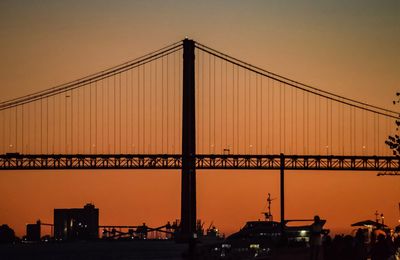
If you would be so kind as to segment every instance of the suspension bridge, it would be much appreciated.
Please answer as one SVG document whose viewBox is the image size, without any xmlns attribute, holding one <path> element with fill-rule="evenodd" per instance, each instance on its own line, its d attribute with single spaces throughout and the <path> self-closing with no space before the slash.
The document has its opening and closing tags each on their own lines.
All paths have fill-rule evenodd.
<svg viewBox="0 0 400 260">
<path fill-rule="evenodd" d="M 400 170 L 400 161 L 385 144 L 387 137 L 396 131 L 394 121 L 400 117 L 397 112 L 382 108 L 319 89 L 257 67 L 192 40 L 185 39 L 139 58 L 68 83 L 25 96 L 0 103 L 0 170 L 102 169 L 182 169 L 181 220 L 181 231 L 184 238 L 194 233 L 196 222 L 196 169 L 280 169 L 281 191 L 281 220 L 284 221 L 284 170 L 338 170 L 393 171 Z"/>
</svg>

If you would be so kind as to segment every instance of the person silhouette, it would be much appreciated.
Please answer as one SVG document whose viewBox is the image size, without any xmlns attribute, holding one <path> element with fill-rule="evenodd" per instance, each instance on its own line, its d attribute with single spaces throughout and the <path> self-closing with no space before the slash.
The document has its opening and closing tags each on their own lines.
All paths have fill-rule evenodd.
<svg viewBox="0 0 400 260">
<path fill-rule="evenodd" d="M 371 251 L 371 260 L 387 260 L 392 254 L 391 249 L 388 243 L 384 234 L 379 234 L 377 238 L 377 242 L 372 246 Z"/>
<path fill-rule="evenodd" d="M 323 227 L 326 222 L 326 220 L 321 220 L 319 216 L 317 215 L 315 216 L 314 217 L 314 221 L 310 226 L 310 259 L 313 260 L 318 260 L 319 258 L 320 253 L 322 245 L 322 241 Z"/>
</svg>

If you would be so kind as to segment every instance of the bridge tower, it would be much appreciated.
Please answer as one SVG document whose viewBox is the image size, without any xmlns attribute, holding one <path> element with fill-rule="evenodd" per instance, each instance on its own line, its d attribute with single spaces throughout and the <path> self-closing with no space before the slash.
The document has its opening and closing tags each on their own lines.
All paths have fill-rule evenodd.
<svg viewBox="0 0 400 260">
<path fill-rule="evenodd" d="M 181 182 L 181 240 L 186 241 L 196 233 L 196 167 L 195 163 L 196 155 L 195 108 L 195 41 L 186 38 L 183 42 L 183 90 L 182 121 L 182 159 Z"/>
</svg>

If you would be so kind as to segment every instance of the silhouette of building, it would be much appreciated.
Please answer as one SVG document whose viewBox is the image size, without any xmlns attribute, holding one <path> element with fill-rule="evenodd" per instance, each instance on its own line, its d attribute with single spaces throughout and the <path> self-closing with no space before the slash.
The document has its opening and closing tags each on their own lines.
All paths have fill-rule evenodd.
<svg viewBox="0 0 400 260">
<path fill-rule="evenodd" d="M 35 224 L 27 224 L 26 227 L 26 240 L 29 241 L 34 241 L 39 242 L 41 238 L 41 223 L 39 219 Z"/>
<path fill-rule="evenodd" d="M 86 204 L 83 208 L 61 209 L 54 209 L 54 238 L 57 240 L 90 240 L 97 239 L 99 236 L 98 232 L 99 222 L 99 209 L 92 204 Z"/>
</svg>

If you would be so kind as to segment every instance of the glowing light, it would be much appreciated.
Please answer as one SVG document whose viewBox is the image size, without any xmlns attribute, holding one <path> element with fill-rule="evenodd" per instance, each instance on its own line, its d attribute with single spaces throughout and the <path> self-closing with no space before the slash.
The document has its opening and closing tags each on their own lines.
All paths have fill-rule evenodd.
<svg viewBox="0 0 400 260">
<path fill-rule="evenodd" d="M 259 244 L 250 244 L 249 248 L 250 246 L 250 248 L 259 249 L 260 245 L 259 247 Z"/>
<path fill-rule="evenodd" d="M 222 244 L 222 248 L 231 248 L 231 245 L 229 244 Z"/>
</svg>

